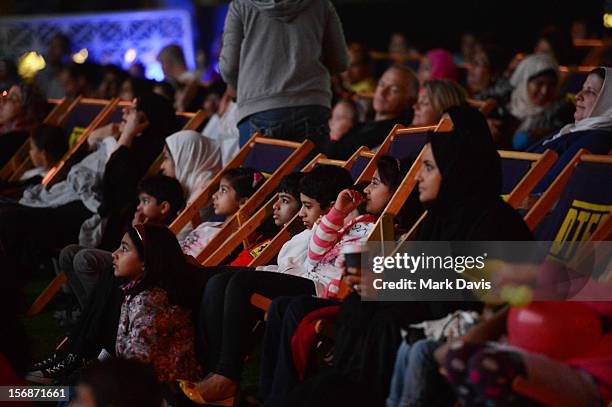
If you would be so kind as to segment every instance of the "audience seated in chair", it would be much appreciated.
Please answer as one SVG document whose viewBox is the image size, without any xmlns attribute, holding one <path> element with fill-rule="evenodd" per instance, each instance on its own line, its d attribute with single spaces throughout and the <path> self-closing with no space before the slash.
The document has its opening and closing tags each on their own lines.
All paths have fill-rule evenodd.
<svg viewBox="0 0 612 407">
<path fill-rule="evenodd" d="M 29 189 L 17 205 L 0 205 L 0 241 L 5 252 L 17 261 L 20 268 L 26 270 L 34 264 L 37 255 L 43 252 L 57 249 L 78 241 L 85 245 L 94 246 L 103 243 L 104 218 L 108 227 L 112 219 L 120 219 L 123 210 L 133 204 L 136 194 L 136 186 L 153 161 L 161 153 L 164 138 L 173 131 L 174 114 L 169 104 L 155 95 L 138 99 L 137 109 L 126 110 L 118 139 L 110 136 L 95 144 L 95 150 L 71 168 L 65 181 L 58 182 L 48 189 L 42 184 Z M 117 242 L 120 234 L 104 236 L 109 245 Z M 35 235 L 29 232 L 36 229 Z"/>
<path fill-rule="evenodd" d="M 60 161 L 68 149 L 68 138 L 64 129 L 59 127 L 42 124 L 32 131 L 29 140 L 29 155 L 34 168 L 24 172 L 18 181 L 14 182 L 0 182 L 0 194 L 5 197 L 9 197 L 19 199 L 25 189 L 32 185 L 39 184 L 47 173 L 54 165 Z"/>
<path fill-rule="evenodd" d="M 42 123 L 47 113 L 47 102 L 43 93 L 34 85 L 23 82 L 11 87 L 8 92 L 4 93 L 0 99 L 0 168 L 4 166 L 27 139 L 31 130 Z"/>
<path fill-rule="evenodd" d="M 411 122 L 412 118 L 411 106 L 416 102 L 419 89 L 418 81 L 410 68 L 398 65 L 394 65 L 385 71 L 379 81 L 374 94 L 373 105 L 375 116 L 374 121 L 360 124 L 344 135 L 341 140 L 329 144 L 325 153 L 329 158 L 347 159 L 361 146 L 372 148 L 381 144 L 395 125 L 400 124 L 406 125 Z"/>
<path fill-rule="evenodd" d="M 483 115 L 469 107 L 452 107 L 448 112 L 455 129 L 449 133 L 432 133 L 423 155 L 422 166 L 417 176 L 419 187 L 419 198 L 428 210 L 428 214 L 418 228 L 415 241 L 531 240 L 531 234 L 520 216 L 500 198 L 501 180 L 501 164 Z M 336 344 L 332 371 L 310 379 L 287 396 L 285 404 L 304 405 L 315 404 L 329 395 L 333 391 L 341 392 L 352 399 L 368 397 L 382 403 L 387 396 L 396 350 L 401 342 L 400 329 L 412 323 L 439 318 L 459 308 L 481 309 L 480 303 L 458 302 L 447 302 L 439 304 L 416 302 L 362 302 L 357 294 L 346 297 L 337 316 Z M 295 319 L 296 312 L 286 310 Z M 355 278 L 350 284 L 361 284 Z"/>
<path fill-rule="evenodd" d="M 513 150 L 523 150 L 546 135 L 561 128 L 572 120 L 573 105 L 563 97 L 558 97 L 559 69 L 557 63 L 553 58 L 546 54 L 535 54 L 525 58 L 519 65 L 509 81 L 513 87 L 509 105 L 509 113 L 514 124 L 510 125 L 506 137 L 510 137 Z"/>
<path fill-rule="evenodd" d="M 559 132 L 540 141 L 530 147 L 527 151 L 540 153 L 550 148 L 559 154 L 559 159 L 534 191 L 536 193 L 541 193 L 548 187 L 581 147 L 594 154 L 608 154 L 612 149 L 612 68 L 601 67 L 592 71 L 587 78 L 582 89 L 576 96 L 576 111 L 574 115 L 575 123 L 564 126 Z"/>
</svg>

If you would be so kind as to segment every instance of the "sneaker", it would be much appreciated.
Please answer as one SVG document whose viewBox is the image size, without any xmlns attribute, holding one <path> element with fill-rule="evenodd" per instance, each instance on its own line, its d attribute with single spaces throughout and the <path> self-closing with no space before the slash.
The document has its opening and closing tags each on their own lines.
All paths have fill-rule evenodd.
<svg viewBox="0 0 612 407">
<path fill-rule="evenodd" d="M 48 368 L 57 363 L 62 359 L 62 355 L 56 352 L 57 353 L 53 353 L 50 357 L 46 359 L 33 364 L 31 368 L 32 371 L 36 371 Z"/>
<path fill-rule="evenodd" d="M 65 358 L 54 364 L 46 368 L 43 368 L 39 370 L 29 372 L 25 378 L 28 381 L 40 384 L 53 384 L 56 379 L 67 375 L 84 365 L 84 359 L 75 354 L 69 353 Z"/>
</svg>

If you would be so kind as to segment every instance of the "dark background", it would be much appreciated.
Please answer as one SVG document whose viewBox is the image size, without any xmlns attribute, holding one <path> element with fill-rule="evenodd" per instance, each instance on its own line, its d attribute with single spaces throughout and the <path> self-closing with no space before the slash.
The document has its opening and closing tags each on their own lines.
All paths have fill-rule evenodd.
<svg viewBox="0 0 612 407">
<path fill-rule="evenodd" d="M 464 0 L 451 2 L 426 0 L 416 1 L 392 1 L 378 0 L 354 2 L 339 1 L 334 2 L 343 22 L 347 39 L 362 42 L 373 48 L 385 49 L 391 33 L 395 31 L 403 32 L 421 51 L 436 47 L 452 49 L 458 48 L 460 34 L 465 31 L 473 31 L 477 33 L 487 33 L 492 41 L 515 51 L 531 49 L 540 30 L 548 24 L 568 31 L 572 21 L 580 18 L 588 20 L 599 36 L 605 34 L 602 22 L 604 2 L 599 0 L 564 1 L 516 0 L 511 1 L 489 0 Z"/>
<path fill-rule="evenodd" d="M 547 25 L 554 25 L 561 29 L 568 29 L 574 19 L 587 19 L 596 32 L 596 37 L 609 36 L 602 24 L 602 18 L 605 0 L 562 1 L 536 0 L 516 0 L 510 1 L 488 0 L 435 1 L 427 0 L 414 1 L 406 0 L 333 0 L 343 23 L 347 39 L 362 42 L 374 49 L 386 50 L 390 33 L 397 31 L 404 32 L 421 51 L 436 47 L 443 47 L 453 50 L 458 48 L 460 34 L 465 31 L 488 34 L 488 39 L 501 45 L 512 51 L 531 50 L 538 32 Z M 0 0 L 0 16 L 15 15 L 62 13 L 80 13 L 155 8 L 191 8 L 200 38 L 194 38 L 196 45 L 208 42 L 214 18 L 213 7 L 229 3 L 225 1 L 203 0 L 9 0 Z"/>
</svg>

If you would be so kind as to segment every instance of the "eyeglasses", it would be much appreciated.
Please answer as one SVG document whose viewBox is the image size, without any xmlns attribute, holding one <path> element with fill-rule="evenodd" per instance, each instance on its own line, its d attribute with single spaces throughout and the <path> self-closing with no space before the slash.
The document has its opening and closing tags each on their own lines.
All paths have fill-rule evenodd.
<svg viewBox="0 0 612 407">
<path fill-rule="evenodd" d="M 14 92 L 3 91 L 1 94 L 1 98 L 0 99 L 1 103 L 10 102 L 15 103 L 17 104 L 21 102 L 21 98 L 20 98 L 19 94 L 18 94 Z"/>
</svg>

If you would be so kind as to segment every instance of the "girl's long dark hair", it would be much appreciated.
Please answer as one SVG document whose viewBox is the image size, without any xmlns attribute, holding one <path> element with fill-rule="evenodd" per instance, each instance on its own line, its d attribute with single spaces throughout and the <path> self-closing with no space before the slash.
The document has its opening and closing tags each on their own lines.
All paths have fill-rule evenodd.
<svg viewBox="0 0 612 407">
<path fill-rule="evenodd" d="M 397 190 L 415 160 L 410 158 L 399 160 L 387 155 L 382 155 L 377 162 L 377 169 L 382 183 L 386 185 L 389 189 L 393 191 Z M 423 211 L 423 208 L 418 199 L 418 192 L 416 187 L 407 198 L 404 204 L 395 218 L 395 223 L 398 230 L 401 233 L 409 229 L 417 220 Z"/>
<path fill-rule="evenodd" d="M 144 232 L 141 240 L 138 232 L 134 227 L 130 227 L 127 232 L 137 251 L 140 259 L 144 261 L 144 275 L 138 284 L 131 290 L 130 294 L 136 294 L 144 290 L 157 287 L 167 292 L 170 304 L 175 304 L 190 308 L 193 306 L 191 299 L 190 279 L 187 274 L 188 265 L 175 235 L 166 226 L 151 224 L 143 224 Z"/>
</svg>

